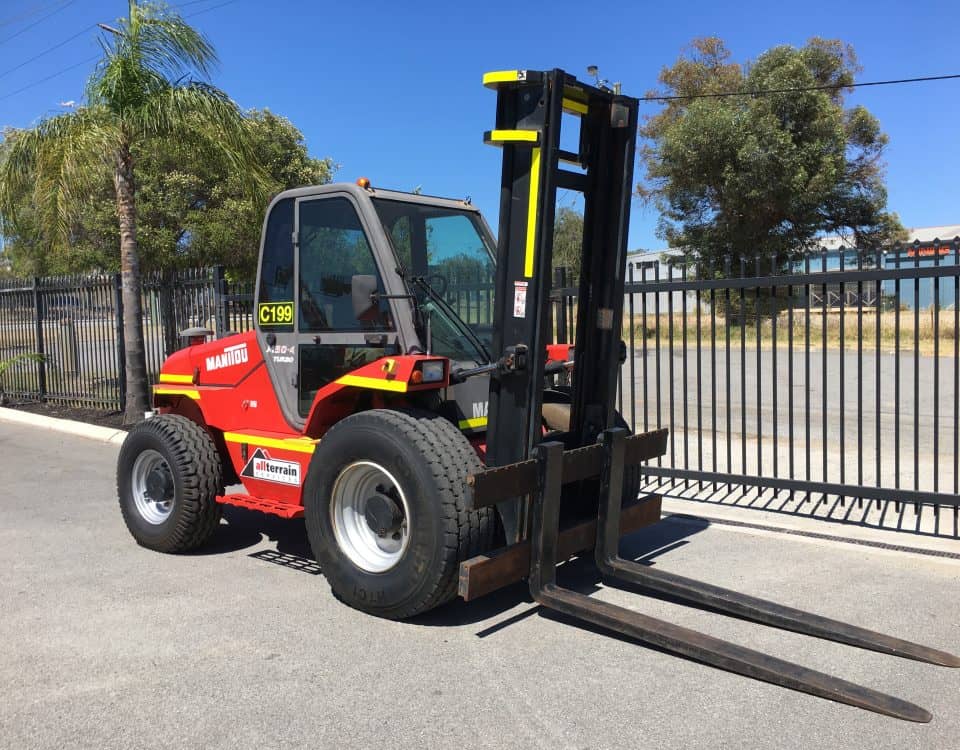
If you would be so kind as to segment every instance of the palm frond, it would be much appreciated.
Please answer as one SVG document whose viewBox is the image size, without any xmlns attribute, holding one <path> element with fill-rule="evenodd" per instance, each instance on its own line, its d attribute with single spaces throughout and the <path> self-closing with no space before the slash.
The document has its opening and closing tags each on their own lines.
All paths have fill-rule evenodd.
<svg viewBox="0 0 960 750">
<path fill-rule="evenodd" d="M 105 53 L 88 84 L 88 97 L 93 101 L 103 102 L 116 112 L 141 104 L 144 98 L 155 92 L 167 82 L 192 76 L 204 78 L 209 76 L 217 62 L 215 51 L 205 36 L 191 27 L 173 10 L 164 4 L 151 2 L 144 3 L 130 2 L 129 17 L 118 20 L 119 33 L 103 37 L 100 41 Z"/>
<path fill-rule="evenodd" d="M 116 152 L 121 135 L 114 119 L 99 107 L 83 107 L 75 111 L 44 120 L 32 129 L 12 132 L 8 137 L 9 145 L 5 150 L 5 157 L 0 165 L 0 210 L 12 216 L 16 209 L 16 197 L 26 191 L 32 193 L 33 202 L 47 234 L 63 238 L 67 236 L 72 212 L 85 188 Z"/>
<path fill-rule="evenodd" d="M 32 362 L 42 362 L 46 359 L 45 355 L 31 352 L 29 353 L 21 353 L 5 359 L 0 360 L 0 382 L 2 382 L 2 378 L 6 370 L 21 362 L 31 361 Z"/>
</svg>

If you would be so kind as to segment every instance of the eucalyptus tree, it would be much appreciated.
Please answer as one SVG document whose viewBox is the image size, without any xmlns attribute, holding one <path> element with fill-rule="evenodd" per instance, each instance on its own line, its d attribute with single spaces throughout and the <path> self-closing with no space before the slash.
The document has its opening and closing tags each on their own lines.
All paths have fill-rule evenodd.
<svg viewBox="0 0 960 750">
<path fill-rule="evenodd" d="M 651 97 L 664 97 L 662 109 L 648 118 L 641 130 L 640 158 L 647 175 L 638 193 L 661 210 L 659 233 L 672 247 L 682 248 L 687 257 L 721 268 L 728 257 L 737 269 L 739 259 L 759 254 L 781 260 L 816 246 L 822 234 L 846 236 L 857 248 L 874 248 L 899 238 L 904 232 L 896 215 L 888 211 L 882 156 L 888 140 L 876 118 L 862 106 L 847 106 L 846 99 L 859 68 L 853 49 L 840 41 L 815 38 L 800 48 L 784 45 L 771 48 L 749 64 L 734 63 L 727 48 L 719 38 L 696 39 L 687 53 L 659 74 L 662 90 L 651 92 Z"/>
<path fill-rule="evenodd" d="M 208 82 L 217 57 L 209 41 L 165 4 L 129 1 L 128 16 L 117 21 L 117 28 L 101 25 L 105 32 L 100 39 L 103 54 L 87 84 L 84 104 L 73 111 L 43 119 L 33 129 L 17 131 L 11 136 L 0 171 L 0 204 L 6 214 L 15 210 L 16 198 L 25 189 L 31 190 L 37 219 L 45 234 L 65 236 L 70 232 L 72 215 L 92 181 L 108 167 L 112 180 L 120 252 L 126 380 L 125 423 L 137 421 L 148 407 L 148 401 L 140 288 L 140 262 L 137 239 L 136 148 L 152 137 L 183 138 L 237 175 L 244 175 L 252 192 L 256 192 L 259 172 L 250 157 L 249 141 L 243 115 L 229 96 Z"/>
</svg>

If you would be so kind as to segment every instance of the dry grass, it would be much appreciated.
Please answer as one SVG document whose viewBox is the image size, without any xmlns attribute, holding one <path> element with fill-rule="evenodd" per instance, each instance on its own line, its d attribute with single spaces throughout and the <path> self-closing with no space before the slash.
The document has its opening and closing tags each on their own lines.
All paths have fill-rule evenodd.
<svg viewBox="0 0 960 750">
<path fill-rule="evenodd" d="M 824 314 L 820 311 L 795 310 L 792 317 L 793 347 L 804 347 L 808 328 L 811 348 L 845 349 L 856 349 L 861 336 L 863 350 L 875 350 L 877 346 L 877 312 L 865 310 L 859 317 L 855 310 L 842 316 L 842 342 L 841 337 L 841 315 L 836 310 Z M 918 311 L 904 310 L 899 311 L 899 350 L 911 351 L 915 348 L 924 355 L 941 354 L 952 354 L 957 342 L 957 316 L 954 310 L 936 312 L 932 309 Z M 747 347 L 756 348 L 758 341 L 756 317 L 748 315 L 742 326 L 739 318 L 729 320 L 718 314 L 716 320 L 716 338 L 718 347 L 725 346 L 728 328 L 731 342 L 739 345 L 742 336 Z M 784 310 L 775 319 L 767 316 L 760 319 L 759 343 L 762 348 L 773 347 L 775 328 L 777 349 L 788 348 L 790 333 L 790 314 Z M 882 351 L 895 351 L 898 342 L 896 311 L 885 311 L 880 314 L 879 346 Z M 697 315 L 673 314 L 673 343 L 683 342 L 685 322 L 687 345 L 695 344 L 697 339 Z M 645 335 L 649 344 L 656 339 L 657 316 L 649 315 L 645 319 L 634 315 L 634 343 L 639 347 Z M 708 311 L 700 315 L 700 335 L 702 344 L 711 345 L 713 320 Z M 669 343 L 671 315 L 659 315 L 660 340 L 663 345 Z M 624 323 L 624 337 L 629 340 L 629 322 Z"/>
</svg>

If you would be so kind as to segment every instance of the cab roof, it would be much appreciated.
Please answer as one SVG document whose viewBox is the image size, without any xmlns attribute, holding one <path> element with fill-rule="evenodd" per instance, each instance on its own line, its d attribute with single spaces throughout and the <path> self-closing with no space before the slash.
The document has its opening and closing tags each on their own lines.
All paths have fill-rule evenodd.
<svg viewBox="0 0 960 750">
<path fill-rule="evenodd" d="M 299 198 L 323 195 L 330 193 L 350 193 L 359 200 L 370 198 L 379 198 L 463 210 L 473 211 L 479 213 L 479 209 L 465 199 L 454 199 L 378 188 L 373 186 L 365 188 L 354 183 L 340 182 L 320 185 L 302 187 L 286 190 L 277 195 L 271 202 L 271 206 L 281 199 L 288 198 Z"/>
</svg>

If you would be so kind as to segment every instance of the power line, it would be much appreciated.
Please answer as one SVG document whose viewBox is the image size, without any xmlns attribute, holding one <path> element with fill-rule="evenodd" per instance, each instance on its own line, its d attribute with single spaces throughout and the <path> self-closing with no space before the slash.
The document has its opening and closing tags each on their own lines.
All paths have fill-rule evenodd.
<svg viewBox="0 0 960 750">
<path fill-rule="evenodd" d="M 201 3 L 205 2 L 209 2 L 212 0 L 190 0 L 189 2 L 179 3 L 172 6 L 178 9 L 180 9 Z"/>
<path fill-rule="evenodd" d="M 87 64 L 95 60 L 99 59 L 100 55 L 95 55 L 69 66 L 49 75 L 25 85 L 18 89 L 7 93 L 0 96 L 0 102 L 70 71 Z M 186 16 L 183 18 L 189 18 L 211 10 L 215 10 L 238 1 L 236 0 L 226 0 L 216 5 L 202 9 Z M 191 0 L 191 2 L 183 3 L 180 7 L 192 5 L 210 0 Z M 89 30 L 90 26 L 75 35 L 77 36 Z M 0 74 L 1 76 L 16 69 L 15 68 Z M 59 45 L 60 46 L 76 37 L 72 37 Z M 67 5 L 68 5 L 76 0 L 68 0 Z M 56 10 L 61 10 L 65 5 Z M 42 56 L 46 51 L 37 56 Z"/>
<path fill-rule="evenodd" d="M 811 91 L 835 90 L 873 86 L 879 86 L 954 79 L 960 79 L 960 74 L 948 74 L 950 75 L 928 76 L 911 78 L 864 82 L 848 84 L 827 84 L 811 86 L 776 89 L 766 89 L 750 91 L 734 91 L 685 95 L 648 96 L 639 98 L 640 101 L 666 101 L 711 98 L 721 98 L 741 96 L 754 96 Z"/>
<path fill-rule="evenodd" d="M 62 10 L 73 4 L 77 0 L 66 0 L 66 1 L 47 14 L 43 16 L 36 21 L 26 26 L 21 30 L 2 40 L 0 44 L 4 44 L 33 28 Z"/>
<path fill-rule="evenodd" d="M 236 2 L 239 0 L 227 0 L 216 5 L 211 6 L 183 16 L 184 19 L 191 18 L 206 12 L 218 9 Z M 185 3 L 182 7 L 195 3 Z M 197 2 L 202 0 L 193 0 Z"/>
<path fill-rule="evenodd" d="M 95 23 L 85 27 L 78 32 L 59 43 L 39 53 L 17 65 L 0 73 L 0 79 L 10 73 L 15 71 L 53 51 L 63 46 L 91 30 L 95 27 Z"/>
<path fill-rule="evenodd" d="M 19 64 L 0 73 L 1 78 L 15 71 L 76 39 L 88 31 L 92 29 L 96 28 L 96 24 L 90 24 L 61 42 L 31 57 Z M 189 2 L 183 3 L 174 7 L 183 8 L 205 2 L 209 2 L 212 0 L 192 0 Z M 229 0 L 229 1 L 216 6 L 198 11 L 198 13 L 208 10 L 212 10 L 235 1 L 236 0 Z"/>
<path fill-rule="evenodd" d="M 34 6 L 15 15 L 0 21 L 0 27 L 15 25 L 20 22 L 28 19 L 45 10 L 61 0 L 54 0 L 54 3 L 44 2 L 36 3 Z"/>
<path fill-rule="evenodd" d="M 16 90 L 0 96 L 0 102 L 31 88 L 91 62 L 100 58 L 99 54 L 83 60 L 24 86 Z"/>
</svg>

